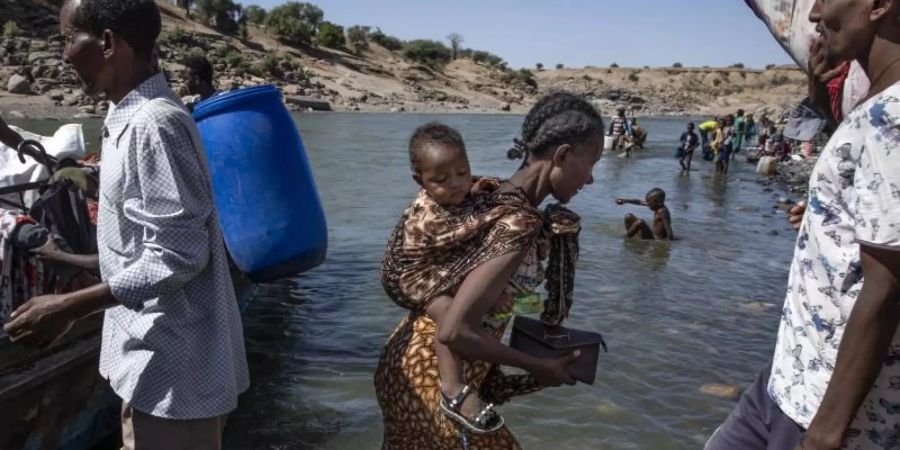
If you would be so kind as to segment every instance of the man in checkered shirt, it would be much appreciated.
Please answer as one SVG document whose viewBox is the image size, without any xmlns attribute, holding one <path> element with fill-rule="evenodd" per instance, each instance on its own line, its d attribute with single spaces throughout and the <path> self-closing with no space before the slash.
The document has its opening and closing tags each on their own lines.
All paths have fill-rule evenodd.
<svg viewBox="0 0 900 450">
<path fill-rule="evenodd" d="M 105 94 L 112 104 L 104 124 L 98 232 L 102 284 L 72 293 L 34 298 L 14 312 L 6 328 L 13 341 L 45 346 L 69 329 L 74 321 L 105 309 L 100 365 L 100 372 L 122 399 L 123 442 L 126 449 L 219 449 L 226 415 L 237 407 L 237 398 L 249 385 L 241 324 L 212 195 L 207 163 L 195 123 L 152 63 L 153 48 L 161 27 L 160 13 L 153 0 L 66 0 L 60 13 L 61 29 L 67 40 L 63 57 L 74 67 L 89 94 Z"/>
</svg>

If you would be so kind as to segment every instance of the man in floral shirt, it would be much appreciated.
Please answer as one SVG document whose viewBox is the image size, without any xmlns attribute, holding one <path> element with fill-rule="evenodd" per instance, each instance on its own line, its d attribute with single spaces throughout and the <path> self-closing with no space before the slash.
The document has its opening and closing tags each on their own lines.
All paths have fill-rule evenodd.
<svg viewBox="0 0 900 450">
<path fill-rule="evenodd" d="M 845 118 L 822 153 L 811 176 L 807 210 L 798 237 L 772 365 L 762 373 L 707 444 L 707 449 L 883 449 L 900 447 L 900 336 L 896 335 L 900 312 L 900 111 L 900 0 L 817 0 L 810 16 L 821 36 L 814 47 L 811 61 L 812 95 L 829 76 L 827 68 L 836 62 L 858 60 L 873 83 L 868 97 Z"/>
</svg>

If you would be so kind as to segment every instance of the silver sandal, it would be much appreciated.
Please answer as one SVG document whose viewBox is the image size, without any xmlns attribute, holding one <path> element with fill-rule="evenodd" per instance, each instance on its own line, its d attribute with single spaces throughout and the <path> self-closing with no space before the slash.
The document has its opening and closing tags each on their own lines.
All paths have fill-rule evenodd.
<svg viewBox="0 0 900 450">
<path fill-rule="evenodd" d="M 471 417 L 465 417 L 460 410 L 465 399 L 473 392 L 468 385 L 464 385 L 460 392 L 454 398 L 448 397 L 441 389 L 441 398 L 440 407 L 444 414 L 472 432 L 481 434 L 494 432 L 500 429 L 504 424 L 504 419 L 493 409 L 495 404 L 491 403 L 484 406 Z"/>
</svg>

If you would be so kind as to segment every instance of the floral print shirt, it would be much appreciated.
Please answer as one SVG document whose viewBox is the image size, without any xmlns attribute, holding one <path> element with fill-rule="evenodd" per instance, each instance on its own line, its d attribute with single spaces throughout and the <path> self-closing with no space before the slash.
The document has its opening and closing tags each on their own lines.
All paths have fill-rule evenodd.
<svg viewBox="0 0 900 450">
<path fill-rule="evenodd" d="M 861 244 L 900 251 L 900 82 L 857 107 L 841 124 L 822 152 L 810 179 L 808 206 L 796 244 L 768 390 L 782 411 L 803 427 L 808 427 L 820 404 L 834 370 L 838 349 L 851 311 L 864 283 L 859 249 Z M 877 380 L 850 428 L 843 448 L 856 449 L 894 448 L 900 441 L 900 336 L 895 335 L 892 346 Z"/>
</svg>

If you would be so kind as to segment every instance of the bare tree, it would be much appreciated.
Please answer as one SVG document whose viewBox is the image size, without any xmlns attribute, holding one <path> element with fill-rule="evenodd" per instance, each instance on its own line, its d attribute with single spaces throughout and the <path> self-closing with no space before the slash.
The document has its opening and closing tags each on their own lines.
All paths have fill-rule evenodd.
<svg viewBox="0 0 900 450">
<path fill-rule="evenodd" d="M 457 59 L 458 52 L 460 45 L 464 40 L 462 35 L 454 32 L 448 35 L 447 38 L 450 41 L 452 53 L 452 60 Z"/>
</svg>

